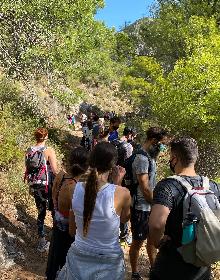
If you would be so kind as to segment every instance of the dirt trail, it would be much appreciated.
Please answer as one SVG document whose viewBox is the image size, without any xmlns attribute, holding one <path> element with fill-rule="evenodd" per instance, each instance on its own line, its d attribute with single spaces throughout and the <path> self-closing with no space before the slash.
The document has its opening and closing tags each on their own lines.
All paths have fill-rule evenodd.
<svg viewBox="0 0 220 280">
<path fill-rule="evenodd" d="M 16 240 L 12 241 L 14 248 L 18 254 L 17 256 L 13 256 L 15 264 L 9 269 L 5 269 L 1 270 L 0 280 L 41 280 L 45 279 L 44 275 L 46 267 L 47 255 L 46 253 L 39 253 L 36 249 L 37 238 L 36 231 L 37 233 L 36 222 L 36 211 L 34 208 L 25 210 L 22 208 L 18 211 L 23 211 L 17 215 L 16 209 L 20 209 L 18 204 L 13 211 L 12 210 L 6 212 L 0 207 L 1 217 L 1 221 L 0 228 L 3 228 L 15 236 Z M 145 249 L 143 248 L 140 258 L 140 267 L 144 277 L 147 273 L 148 262 L 146 258 Z M 130 268 L 128 260 L 128 247 L 124 248 L 126 263 L 127 271 L 127 275 L 126 279 L 130 279 Z M 46 231 L 49 238 L 51 227 L 51 219 L 49 211 L 46 220 Z M 4 203 L 4 208 L 7 207 L 7 203 Z M 146 280 L 149 278 L 143 278 Z"/>
</svg>

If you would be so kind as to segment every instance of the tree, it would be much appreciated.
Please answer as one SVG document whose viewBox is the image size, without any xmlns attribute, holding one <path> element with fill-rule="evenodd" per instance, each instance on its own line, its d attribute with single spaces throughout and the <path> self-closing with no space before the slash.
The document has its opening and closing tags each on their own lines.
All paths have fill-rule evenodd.
<svg viewBox="0 0 220 280">
<path fill-rule="evenodd" d="M 103 79 L 101 73 L 104 73 L 105 79 L 112 78 L 113 74 L 109 75 L 109 70 L 105 74 L 104 62 L 107 69 L 111 68 L 116 65 L 112 58 L 115 51 L 115 32 L 105 27 L 103 23 L 95 21 L 94 16 L 97 9 L 103 7 L 104 3 L 103 0 L 78 0 L 74 1 L 56 0 L 40 0 L 20 1 L 4 1 L 1 7 L 0 22 L 0 64 L 10 76 L 18 78 L 27 79 L 39 77 L 43 75 L 52 76 L 65 77 L 65 75 L 72 75 L 77 78 L 85 80 L 87 75 L 95 76 L 99 79 Z"/>
<path fill-rule="evenodd" d="M 202 1 L 194 0 L 158 0 L 153 8 L 153 13 L 151 18 L 145 18 L 137 22 L 129 28 L 128 26 L 125 30 L 134 41 L 138 52 L 141 55 L 148 55 L 155 57 L 167 73 L 172 70 L 176 62 L 179 59 L 186 57 L 186 38 L 190 32 L 188 25 L 191 17 L 195 16 L 204 17 L 208 19 L 212 17 L 216 18 L 216 23 L 220 22 L 220 2 L 213 0 L 200 0 Z M 206 31 L 204 29 L 204 36 Z"/>
</svg>

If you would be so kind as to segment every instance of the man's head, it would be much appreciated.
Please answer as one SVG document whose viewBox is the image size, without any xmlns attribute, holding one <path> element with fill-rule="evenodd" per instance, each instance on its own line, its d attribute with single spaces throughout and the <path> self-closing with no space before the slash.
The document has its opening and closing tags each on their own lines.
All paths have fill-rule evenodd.
<svg viewBox="0 0 220 280">
<path fill-rule="evenodd" d="M 177 168 L 179 169 L 183 168 L 194 167 L 198 157 L 198 146 L 196 140 L 192 138 L 188 137 L 179 137 L 181 138 L 177 138 L 173 139 L 170 145 L 171 146 L 170 153 L 170 167 L 173 172 L 175 172 Z"/>
<path fill-rule="evenodd" d="M 121 123 L 121 121 L 119 117 L 115 116 L 114 117 L 110 119 L 110 131 L 113 131 L 118 129 Z"/>
<path fill-rule="evenodd" d="M 154 158 L 156 158 L 159 153 L 160 152 L 166 150 L 166 145 L 168 142 L 168 131 L 162 128 L 156 127 L 150 127 L 147 131 L 147 137 L 145 143 L 147 149 L 150 155 Z"/>
<path fill-rule="evenodd" d="M 95 122 L 98 122 L 99 120 L 99 116 L 95 114 L 93 118 L 94 123 Z"/>
<path fill-rule="evenodd" d="M 127 140 L 128 142 L 133 140 L 133 136 L 134 134 L 132 129 L 128 127 L 125 127 L 123 131 L 123 135 Z"/>
</svg>

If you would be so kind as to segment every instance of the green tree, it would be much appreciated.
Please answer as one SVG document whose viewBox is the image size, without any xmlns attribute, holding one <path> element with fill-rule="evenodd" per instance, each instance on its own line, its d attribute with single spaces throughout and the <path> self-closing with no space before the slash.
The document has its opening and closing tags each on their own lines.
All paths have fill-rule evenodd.
<svg viewBox="0 0 220 280">
<path fill-rule="evenodd" d="M 49 77 L 55 75 L 59 77 L 64 77 L 67 75 L 72 75 L 79 79 L 86 80 L 87 76 L 97 76 L 97 79 L 115 79 L 114 74 L 109 70 L 117 67 L 116 63 L 112 59 L 115 52 L 115 45 L 116 43 L 114 31 L 105 27 L 103 23 L 95 21 L 94 16 L 97 9 L 103 7 L 104 3 L 103 0 L 79 0 L 73 1 L 57 0 L 33 0 L 31 1 L 4 1 L 1 7 L 0 22 L 0 64 L 10 76 L 18 78 L 28 79 L 45 75 Z M 106 67 L 103 67 L 104 63 Z"/>
<path fill-rule="evenodd" d="M 216 20 L 216 25 L 219 21 L 220 17 L 220 2 L 213 0 L 208 1 L 206 0 L 197 1 L 193 0 L 158 0 L 154 6 L 152 16 L 151 18 L 145 18 L 124 29 L 135 42 L 137 52 L 141 55 L 146 55 L 155 57 L 157 60 L 163 67 L 167 73 L 172 70 L 176 62 L 179 59 L 186 57 L 186 37 L 192 32 L 188 26 L 191 17 L 195 16 L 204 17 L 209 19 L 213 16 Z M 205 36 L 207 30 L 203 30 Z"/>
</svg>

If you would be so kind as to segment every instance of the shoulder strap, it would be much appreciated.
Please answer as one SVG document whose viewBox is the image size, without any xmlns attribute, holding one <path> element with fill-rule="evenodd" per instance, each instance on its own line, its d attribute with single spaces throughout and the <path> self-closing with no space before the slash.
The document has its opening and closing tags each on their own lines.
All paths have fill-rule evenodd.
<svg viewBox="0 0 220 280">
<path fill-rule="evenodd" d="M 139 155 L 137 154 L 142 155 L 148 158 L 149 164 L 148 173 L 150 173 L 152 169 L 152 161 L 148 153 L 144 151 L 141 149 L 139 151 L 135 152 L 135 155 Z"/>
<path fill-rule="evenodd" d="M 39 151 L 44 152 L 47 148 L 48 147 L 44 146 L 43 147 L 39 149 Z"/>
<path fill-rule="evenodd" d="M 182 176 L 174 175 L 167 178 L 173 179 L 177 181 L 188 191 L 192 190 L 192 186 L 186 179 L 185 180 Z M 209 190 L 210 186 L 209 184 L 209 180 L 208 177 L 201 176 L 202 180 L 202 186 L 204 190 Z"/>
<path fill-rule="evenodd" d="M 205 176 L 202 176 L 203 183 L 203 187 L 205 190 L 209 190 L 210 188 L 209 178 Z"/>
</svg>

